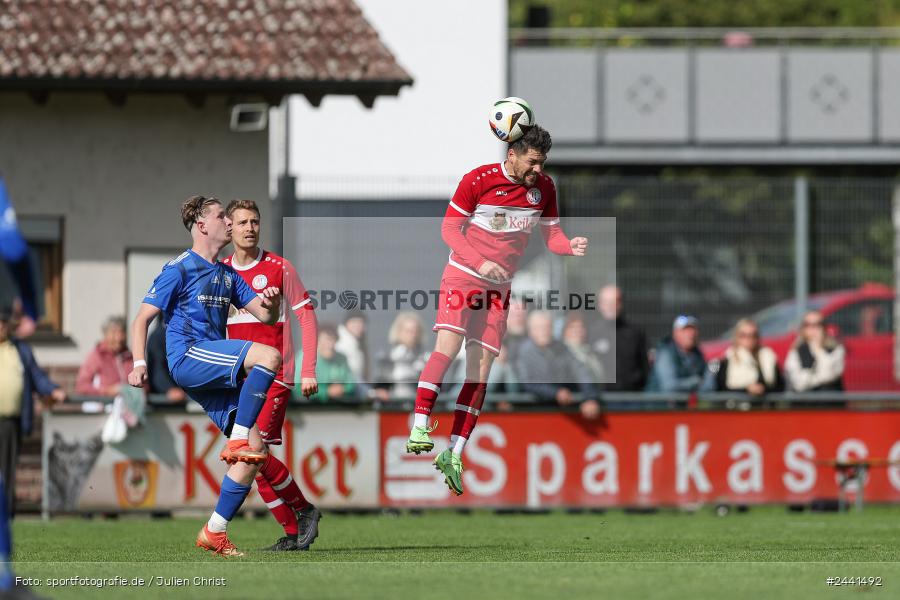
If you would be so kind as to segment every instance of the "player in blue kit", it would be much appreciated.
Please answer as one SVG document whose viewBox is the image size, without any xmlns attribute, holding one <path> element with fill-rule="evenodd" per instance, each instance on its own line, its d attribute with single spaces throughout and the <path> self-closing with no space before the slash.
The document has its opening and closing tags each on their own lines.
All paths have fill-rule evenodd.
<svg viewBox="0 0 900 600">
<path fill-rule="evenodd" d="M 232 268 L 218 261 L 218 254 L 231 240 L 231 224 L 220 201 L 214 197 L 192 196 L 182 206 L 182 221 L 193 237 L 193 246 L 165 266 L 144 298 L 132 327 L 134 367 L 128 378 L 130 385 L 141 387 L 147 379 L 145 348 L 149 324 L 162 312 L 168 327 L 166 338 L 168 367 L 175 382 L 203 407 L 212 420 L 230 438 L 220 457 L 231 465 L 223 479 L 220 496 L 213 514 L 198 536 L 196 546 L 227 556 L 243 555 L 227 538 L 226 528 L 248 494 L 260 464 L 266 460 L 266 452 L 255 423 L 282 359 L 278 350 L 263 344 L 226 338 L 226 323 L 230 304 L 245 309 L 262 322 L 274 325 L 280 314 L 281 291 L 270 286 L 257 295 Z"/>
</svg>

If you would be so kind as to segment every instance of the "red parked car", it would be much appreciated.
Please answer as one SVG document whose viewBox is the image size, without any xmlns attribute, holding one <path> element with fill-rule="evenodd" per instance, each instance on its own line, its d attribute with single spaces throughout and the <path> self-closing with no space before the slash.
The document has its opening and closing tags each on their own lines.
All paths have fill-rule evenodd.
<svg viewBox="0 0 900 600">
<path fill-rule="evenodd" d="M 844 386 L 847 391 L 900 391 L 900 384 L 894 375 L 894 339 L 893 316 L 894 290 L 882 284 L 868 283 L 856 289 L 834 291 L 810 295 L 807 308 L 818 310 L 823 314 L 827 330 L 844 344 L 846 351 Z M 797 334 L 799 322 L 795 301 L 791 300 L 773 305 L 751 316 L 759 325 L 762 345 L 771 347 L 776 353 L 781 367 Z M 721 357 L 732 342 L 733 330 L 729 330 L 718 339 L 701 343 L 701 348 L 707 360 Z"/>
</svg>

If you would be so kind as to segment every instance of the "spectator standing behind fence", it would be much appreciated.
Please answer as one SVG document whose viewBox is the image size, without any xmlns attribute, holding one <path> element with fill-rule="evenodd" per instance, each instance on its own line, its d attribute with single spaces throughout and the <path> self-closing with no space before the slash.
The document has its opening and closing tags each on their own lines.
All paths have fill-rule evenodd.
<svg viewBox="0 0 900 600">
<path fill-rule="evenodd" d="M 316 373 L 316 378 L 318 382 L 318 391 L 308 397 L 313 402 L 324 403 L 336 399 L 351 397 L 356 394 L 356 379 L 346 356 L 336 350 L 336 346 L 339 338 L 338 329 L 333 324 L 325 323 L 319 325 L 318 332 Z M 302 400 L 299 389 L 294 389 L 294 400 Z M 297 376 L 299 379 L 301 364 L 298 360 L 297 367 Z"/>
<path fill-rule="evenodd" d="M 580 404 L 580 409 L 585 418 L 594 418 L 599 415 L 600 407 L 597 401 L 598 391 L 590 370 L 576 359 L 563 343 L 553 338 L 553 324 L 551 315 L 544 311 L 536 311 L 529 314 L 527 323 L 528 339 L 520 345 L 515 368 L 520 378 L 520 384 L 523 391 L 538 395 L 541 399 L 553 401 L 562 406 L 571 405 L 574 401 L 574 392 L 579 392 L 583 399 Z"/>
<path fill-rule="evenodd" d="M 366 342 L 367 320 L 364 312 L 360 310 L 352 310 L 347 312 L 342 323 L 337 328 L 337 338 L 336 351 L 345 356 L 356 382 L 367 382 L 369 377 L 369 366 Z"/>
<path fill-rule="evenodd" d="M 600 316 L 590 324 L 588 339 L 593 350 L 600 358 L 607 374 L 607 382 L 602 388 L 611 391 L 640 391 L 646 387 L 649 370 L 646 334 L 625 318 L 622 290 L 614 285 L 608 285 L 599 290 L 597 309 Z M 615 381 L 611 380 L 614 373 Z"/>
<path fill-rule="evenodd" d="M 606 373 L 600 357 L 596 354 L 588 342 L 586 323 L 583 314 L 572 312 L 567 315 L 562 334 L 562 341 L 574 358 L 591 372 L 593 383 L 598 386 L 606 380 Z"/>
<path fill-rule="evenodd" d="M 706 361 L 698 347 L 699 330 L 697 317 L 686 315 L 679 315 L 674 321 L 671 336 L 667 336 L 656 346 L 655 359 L 646 390 L 650 392 L 694 392 L 702 389 L 707 371 Z"/>
<path fill-rule="evenodd" d="M 726 351 L 724 357 L 719 361 L 716 373 L 716 389 L 720 391 L 743 391 L 753 396 L 759 396 L 771 392 L 783 391 L 785 386 L 784 380 L 777 363 L 777 356 L 772 349 L 760 345 L 758 324 L 750 319 L 742 319 L 736 324 L 733 343 Z"/>
<path fill-rule="evenodd" d="M 76 393 L 81 395 L 94 396 L 114 396 L 118 395 L 123 385 L 127 385 L 127 378 L 133 367 L 132 355 L 126 345 L 126 327 L 124 318 L 116 316 L 108 319 L 103 326 L 103 338 L 89 354 L 80 368 L 76 382 Z"/>
<path fill-rule="evenodd" d="M 390 350 L 380 355 L 378 362 L 379 375 L 376 381 L 391 386 L 391 397 L 411 399 L 416 397 L 419 375 L 424 367 L 427 358 L 423 343 L 423 329 L 421 321 L 415 312 L 402 312 L 396 317 L 389 330 Z"/>
<path fill-rule="evenodd" d="M 803 317 L 798 336 L 785 361 L 785 370 L 790 390 L 798 392 L 835 390 L 834 391 L 844 390 L 842 380 L 844 368 L 845 350 L 843 346 L 826 332 L 822 314 L 817 311 L 809 311 Z"/>
<path fill-rule="evenodd" d="M 27 343 L 11 336 L 13 328 L 11 307 L 0 307 L 0 478 L 4 479 L 7 504 L 10 514 L 14 514 L 15 488 L 15 472 L 21 438 L 30 434 L 32 429 L 34 413 L 34 393 L 51 397 L 54 402 L 63 402 L 66 397 L 65 392 L 48 378 L 45 372 L 38 367 L 30 347 Z"/>
<path fill-rule="evenodd" d="M 166 353 L 166 325 L 161 314 L 157 319 L 157 324 L 153 331 L 148 337 L 146 358 L 148 366 L 150 393 L 155 394 L 165 394 L 168 401 L 175 403 L 186 402 L 186 392 L 176 384 L 169 371 Z"/>
</svg>

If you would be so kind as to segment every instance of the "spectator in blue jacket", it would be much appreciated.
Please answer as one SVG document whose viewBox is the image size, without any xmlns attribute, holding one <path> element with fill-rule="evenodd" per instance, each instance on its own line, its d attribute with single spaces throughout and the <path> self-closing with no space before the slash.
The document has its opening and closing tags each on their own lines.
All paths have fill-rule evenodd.
<svg viewBox="0 0 900 600">
<path fill-rule="evenodd" d="M 561 406 L 573 405 L 575 392 L 580 393 L 582 398 L 579 407 L 583 416 L 593 419 L 599 415 L 598 390 L 590 370 L 576 359 L 564 344 L 553 337 L 553 324 L 551 315 L 544 311 L 536 311 L 529 314 L 527 324 L 528 338 L 519 346 L 514 369 L 519 376 L 522 391 L 536 394 L 541 400 L 554 402 Z"/>
<path fill-rule="evenodd" d="M 706 388 L 705 382 L 714 383 L 707 375 L 707 364 L 698 346 L 699 331 L 697 318 L 689 315 L 679 315 L 673 322 L 672 334 L 661 341 L 656 348 L 655 358 L 646 390 L 656 392 L 695 392 Z"/>
<path fill-rule="evenodd" d="M 7 307 L 0 307 L 0 478 L 4 479 L 8 510 L 11 516 L 15 514 L 15 471 L 21 437 L 31 434 L 34 414 L 34 391 L 43 396 L 50 396 L 54 401 L 61 402 L 65 400 L 66 394 L 59 386 L 53 383 L 37 365 L 31 349 L 26 343 L 11 336 L 12 326 L 12 310 Z"/>
</svg>

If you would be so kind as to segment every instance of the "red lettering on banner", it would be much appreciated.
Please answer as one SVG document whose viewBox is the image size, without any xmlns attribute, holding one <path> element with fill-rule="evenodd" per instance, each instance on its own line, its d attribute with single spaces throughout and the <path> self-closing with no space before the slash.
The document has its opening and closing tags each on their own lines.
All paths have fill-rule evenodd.
<svg viewBox="0 0 900 600">
<path fill-rule="evenodd" d="M 321 446 L 317 446 L 307 455 L 301 460 L 301 470 L 306 489 L 316 497 L 320 497 L 324 494 L 325 490 L 317 484 L 315 479 L 326 467 L 328 462 L 328 458 L 326 453 Z"/>
<path fill-rule="evenodd" d="M 358 453 L 355 447 L 352 446 L 347 449 L 337 446 L 332 449 L 335 461 L 335 483 L 337 492 L 344 497 L 349 497 L 352 493 L 352 489 L 347 486 L 346 481 L 346 465 L 355 466 L 358 460 Z"/>
<path fill-rule="evenodd" d="M 211 436 L 206 446 L 199 455 L 195 455 L 195 435 L 194 428 L 186 422 L 179 427 L 179 431 L 183 434 L 185 447 L 185 466 L 184 470 L 185 478 L 185 487 L 184 500 L 188 501 L 196 496 L 195 481 L 196 472 L 198 472 L 216 496 L 220 493 L 220 485 L 216 479 L 209 470 L 205 462 L 206 457 L 221 435 L 219 429 L 211 422 L 207 424 L 205 429 Z"/>
</svg>

